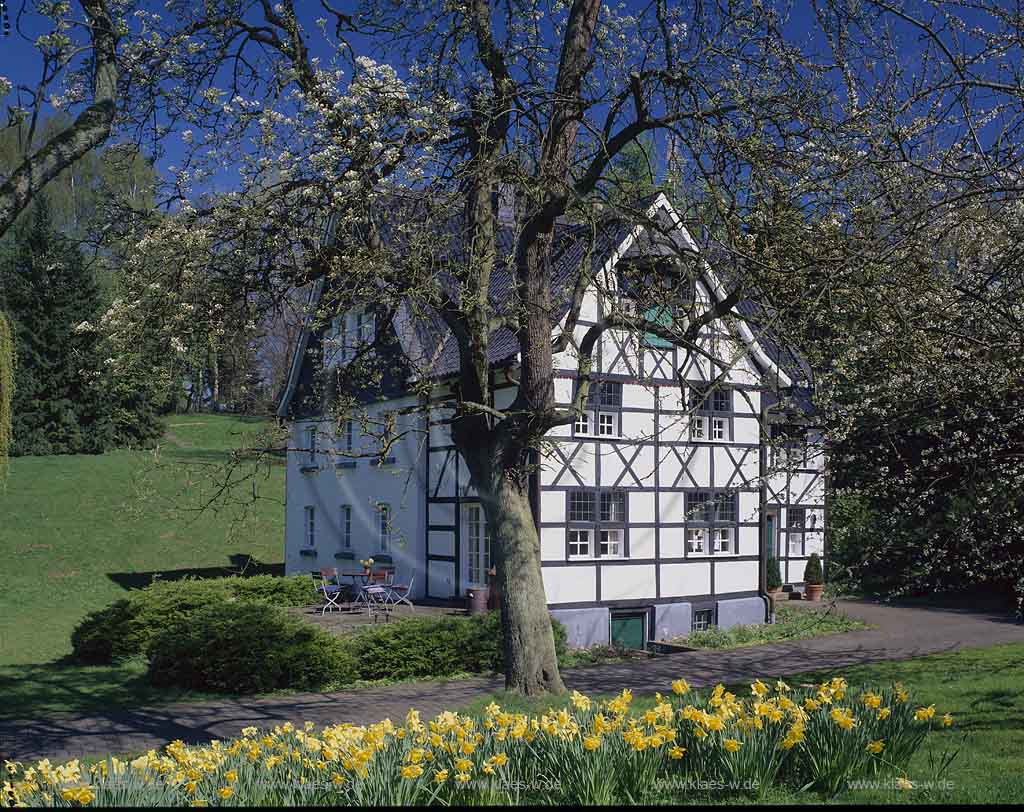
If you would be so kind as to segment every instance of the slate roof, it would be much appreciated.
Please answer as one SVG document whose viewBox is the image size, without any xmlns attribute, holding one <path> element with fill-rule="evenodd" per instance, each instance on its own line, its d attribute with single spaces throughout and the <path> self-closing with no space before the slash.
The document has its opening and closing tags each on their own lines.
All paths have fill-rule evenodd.
<svg viewBox="0 0 1024 812">
<path fill-rule="evenodd" d="M 595 230 L 591 224 L 556 223 L 552 256 L 552 299 L 555 309 L 554 322 L 561 320 L 568 311 L 576 278 L 589 249 L 591 274 L 602 268 L 636 225 L 610 217 Z M 415 312 L 412 303 L 406 301 L 399 306 L 390 325 L 405 357 L 407 368 L 440 379 L 457 374 L 459 367 L 457 342 L 439 316 L 431 310 Z M 623 256 L 678 256 L 688 245 L 666 210 L 660 208 L 656 215 L 660 228 L 658 234 L 645 230 Z M 513 270 L 508 262 L 513 250 L 515 236 L 511 227 L 498 230 L 498 262 L 490 281 L 488 298 L 499 314 L 511 300 L 515 282 Z M 755 323 L 750 326 L 760 347 L 794 382 L 810 380 L 810 371 L 804 361 L 768 330 L 757 328 Z M 496 367 L 513 362 L 520 349 L 513 331 L 503 327 L 492 336 L 488 349 L 488 360 Z M 297 355 L 278 413 L 282 417 L 294 414 L 291 404 L 296 389 L 308 389 L 312 376 L 309 358 L 303 358 L 301 365 Z M 307 356 L 306 350 L 319 346 L 320 337 L 311 327 L 311 316 L 295 351 Z M 464 249 L 453 226 L 446 259 L 455 263 Z M 808 389 L 796 385 L 790 392 L 802 409 L 813 411 Z M 751 301 L 741 301 L 737 309 L 742 316 L 764 317 L 763 307 Z M 439 274 L 438 280 L 450 293 L 458 294 L 455 279 Z M 323 284 L 318 284 L 310 296 L 310 312 L 314 310 L 323 292 Z M 653 195 L 635 205 L 638 210 L 648 209 L 661 195 Z M 386 394 L 400 394 L 401 383 L 393 380 Z M 724 277 L 728 275 L 728 262 L 723 262 Z"/>
</svg>

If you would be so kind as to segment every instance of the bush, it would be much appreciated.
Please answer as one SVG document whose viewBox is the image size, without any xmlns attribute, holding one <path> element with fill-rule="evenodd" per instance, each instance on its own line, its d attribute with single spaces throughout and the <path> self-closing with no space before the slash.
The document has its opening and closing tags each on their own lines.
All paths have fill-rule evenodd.
<svg viewBox="0 0 1024 812">
<path fill-rule="evenodd" d="M 819 585 L 823 583 L 823 576 L 820 556 L 816 553 L 812 553 L 807 562 L 804 575 L 804 583 L 811 585 Z"/>
<path fill-rule="evenodd" d="M 301 606 L 316 601 L 315 585 L 308 576 L 279 577 L 264 575 L 246 578 L 236 577 L 171 581 L 159 581 L 85 617 L 72 634 L 73 657 L 83 663 L 109 663 L 118 658 L 148 653 L 149 644 L 154 635 L 200 608 L 234 601 L 259 602 L 280 606 Z"/>
<path fill-rule="evenodd" d="M 359 675 L 362 679 L 442 677 L 464 672 L 473 673 L 501 672 L 504 668 L 503 639 L 499 612 L 490 612 L 483 615 L 468 617 L 444 617 L 405 619 L 357 633 L 345 642 L 358 654 Z M 564 626 L 552 619 L 556 650 L 561 661 L 566 651 L 566 632 Z"/>
<path fill-rule="evenodd" d="M 783 584 L 778 560 L 773 556 L 769 556 L 766 563 L 766 586 L 768 590 L 780 589 Z"/>
<path fill-rule="evenodd" d="M 266 603 L 221 602 L 195 610 L 189 617 L 181 617 L 154 636 L 150 648 L 149 677 L 155 686 L 171 685 L 195 690 L 249 694 L 281 689 L 320 690 L 330 685 L 350 683 L 357 674 L 355 657 L 337 638 L 305 621 Z"/>
</svg>

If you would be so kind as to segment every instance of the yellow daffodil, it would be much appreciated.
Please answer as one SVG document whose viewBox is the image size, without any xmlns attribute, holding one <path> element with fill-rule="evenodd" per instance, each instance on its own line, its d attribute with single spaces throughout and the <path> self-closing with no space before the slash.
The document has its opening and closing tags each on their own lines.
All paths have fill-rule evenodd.
<svg viewBox="0 0 1024 812">
<path fill-rule="evenodd" d="M 908 779 L 904 776 L 896 778 L 896 787 L 901 790 L 910 790 L 914 788 L 914 784 Z"/>
<path fill-rule="evenodd" d="M 669 755 L 671 759 L 676 760 L 682 759 L 686 753 L 686 749 L 678 746 L 673 746 L 669 751 Z"/>
<path fill-rule="evenodd" d="M 672 682 L 671 685 L 673 693 L 680 696 L 687 694 L 690 690 L 690 686 L 685 679 L 679 679 Z"/>
<path fill-rule="evenodd" d="M 455 761 L 455 766 L 456 770 L 463 773 L 467 773 L 471 771 L 473 766 L 473 762 L 468 759 L 463 758 Z"/>
<path fill-rule="evenodd" d="M 916 721 L 929 721 L 935 714 L 935 709 L 934 704 L 925 708 L 924 707 L 916 709 L 914 717 Z"/>
<path fill-rule="evenodd" d="M 741 748 L 742 744 L 741 742 L 735 739 L 728 738 L 723 741 L 723 747 L 729 752 L 737 752 Z"/>
<path fill-rule="evenodd" d="M 883 720 L 888 719 L 891 714 L 891 708 L 885 707 L 879 709 L 876 716 L 878 720 Z"/>
<path fill-rule="evenodd" d="M 756 680 L 751 686 L 751 691 L 753 695 L 760 697 L 766 696 L 769 691 L 768 686 L 764 684 L 761 680 Z"/>
<path fill-rule="evenodd" d="M 437 771 L 434 775 L 434 781 L 437 785 L 445 782 L 449 776 L 449 771 L 445 769 Z"/>
<path fill-rule="evenodd" d="M 455 779 L 460 783 L 467 783 L 471 778 L 469 774 L 460 772 L 456 774 Z"/>
<path fill-rule="evenodd" d="M 418 764 L 407 764 L 400 769 L 400 774 L 402 778 L 409 779 L 415 779 L 419 777 L 423 774 L 423 767 Z"/>
<path fill-rule="evenodd" d="M 234 795 L 234 791 L 233 788 L 225 786 L 218 790 L 218 796 L 222 799 L 228 799 Z"/>
<path fill-rule="evenodd" d="M 885 745 L 883 740 L 876 740 L 874 741 L 870 741 L 866 746 L 867 751 L 873 754 L 880 754 L 883 750 Z"/>
<path fill-rule="evenodd" d="M 942 723 L 943 727 L 949 727 L 953 725 L 954 721 L 953 717 L 950 713 L 946 713 L 942 718 Z"/>
</svg>

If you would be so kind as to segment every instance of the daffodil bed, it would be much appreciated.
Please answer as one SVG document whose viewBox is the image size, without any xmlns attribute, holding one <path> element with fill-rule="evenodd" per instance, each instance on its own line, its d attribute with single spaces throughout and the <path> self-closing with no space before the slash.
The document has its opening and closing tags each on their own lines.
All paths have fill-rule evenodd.
<svg viewBox="0 0 1024 812">
<path fill-rule="evenodd" d="M 111 757 L 86 768 L 76 761 L 56 766 L 44 760 L 32 765 L 8 762 L 0 805 L 60 806 L 367 805 L 524 803 L 591 804 L 681 798 L 710 789 L 737 796 L 759 796 L 770 789 L 803 790 L 829 797 L 846 788 L 848 781 L 875 777 L 909 788 L 905 767 L 933 727 L 952 725 L 952 717 L 913 703 L 903 685 L 854 694 L 841 676 L 818 685 L 793 688 L 780 681 L 773 686 L 754 681 L 749 696 L 738 697 L 720 685 L 708 693 L 694 693 L 683 679 L 673 683 L 670 696 L 657 695 L 653 708 L 634 711 L 629 690 L 601 703 L 574 692 L 564 707 L 536 716 L 507 712 L 492 702 L 479 719 L 448 711 L 425 723 L 413 709 L 399 725 L 387 720 L 369 726 L 335 725 L 317 729 L 311 722 L 300 728 L 287 724 L 265 731 L 247 727 L 240 738 L 193 747 L 177 742 L 127 762 Z"/>
</svg>

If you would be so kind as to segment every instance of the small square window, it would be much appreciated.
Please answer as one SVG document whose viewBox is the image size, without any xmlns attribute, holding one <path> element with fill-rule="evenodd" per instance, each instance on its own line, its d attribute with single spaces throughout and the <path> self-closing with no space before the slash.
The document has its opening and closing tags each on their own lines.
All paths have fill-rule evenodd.
<svg viewBox="0 0 1024 812">
<path fill-rule="evenodd" d="M 625 509 L 626 495 L 624 491 L 619 490 L 617 491 L 606 491 L 601 493 L 600 506 L 600 520 L 604 522 L 625 523 Z"/>
<path fill-rule="evenodd" d="M 568 513 L 570 522 L 594 522 L 594 493 L 586 491 L 571 491 L 569 494 L 569 509 Z"/>
<path fill-rule="evenodd" d="M 693 612 L 692 621 L 692 632 L 705 631 L 711 628 L 714 624 L 714 615 L 713 610 L 709 609 L 697 610 Z"/>
<path fill-rule="evenodd" d="M 590 557 L 591 543 L 591 530 L 569 529 L 568 534 L 569 558 L 581 558 Z"/>
<path fill-rule="evenodd" d="M 728 421 L 724 418 L 712 418 L 712 439 L 719 440 L 724 440 L 728 439 Z"/>
<path fill-rule="evenodd" d="M 605 413 L 603 412 L 598 415 L 598 434 L 604 436 L 618 436 L 618 416 L 613 413 Z"/>
<path fill-rule="evenodd" d="M 379 515 L 379 536 L 380 550 L 385 553 L 391 549 L 391 506 L 386 503 L 378 503 L 377 507 Z"/>
<path fill-rule="evenodd" d="M 707 421 L 706 417 L 694 416 L 690 418 L 690 435 L 691 439 L 699 440 L 703 440 L 707 439 Z"/>
<path fill-rule="evenodd" d="M 706 542 L 707 528 L 688 528 L 686 531 L 687 553 L 706 553 Z"/>
<path fill-rule="evenodd" d="M 715 389 L 713 396 L 713 407 L 714 411 L 723 412 L 731 411 L 731 391 L 727 389 Z"/>
<path fill-rule="evenodd" d="M 617 407 L 621 407 L 622 403 L 622 384 L 619 382 L 609 382 L 605 381 L 600 384 L 599 402 L 601 406 Z"/>
<path fill-rule="evenodd" d="M 582 412 L 577 414 L 574 423 L 574 433 L 580 435 L 587 435 L 591 433 L 590 426 L 590 412 Z"/>
<path fill-rule="evenodd" d="M 799 508 L 791 507 L 787 509 L 788 528 L 804 528 L 806 520 L 806 508 Z"/>
<path fill-rule="evenodd" d="M 715 503 L 715 509 L 716 521 L 721 522 L 737 522 L 737 497 L 735 493 L 720 493 L 716 494 Z"/>
<path fill-rule="evenodd" d="M 733 528 L 715 528 L 713 536 L 714 548 L 714 552 L 719 553 L 730 553 L 735 552 L 733 545 Z"/>
<path fill-rule="evenodd" d="M 600 530 L 600 557 L 622 557 L 623 553 L 622 530 L 616 529 Z"/>
<path fill-rule="evenodd" d="M 803 556 L 804 552 L 804 534 L 798 531 L 796 532 L 790 531 L 788 534 L 788 548 L 790 556 Z"/>
</svg>

